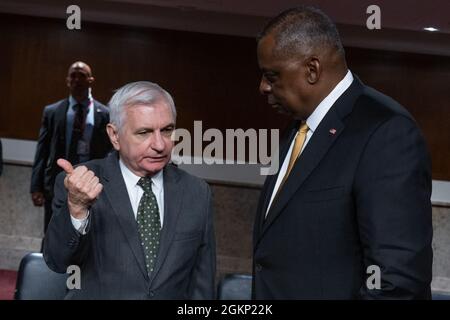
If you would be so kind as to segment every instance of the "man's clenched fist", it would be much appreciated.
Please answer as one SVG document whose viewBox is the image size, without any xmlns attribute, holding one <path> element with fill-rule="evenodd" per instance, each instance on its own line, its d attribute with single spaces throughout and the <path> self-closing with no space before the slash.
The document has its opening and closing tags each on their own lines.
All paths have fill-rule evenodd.
<svg viewBox="0 0 450 320">
<path fill-rule="evenodd" d="M 71 215 L 77 219 L 81 219 L 86 218 L 89 207 L 93 204 L 103 188 L 102 184 L 99 182 L 99 178 L 85 166 L 79 166 L 74 169 L 71 163 L 64 159 L 58 159 L 57 163 L 66 173 L 66 177 L 64 181 L 64 185 L 68 192 L 68 207 Z"/>
</svg>

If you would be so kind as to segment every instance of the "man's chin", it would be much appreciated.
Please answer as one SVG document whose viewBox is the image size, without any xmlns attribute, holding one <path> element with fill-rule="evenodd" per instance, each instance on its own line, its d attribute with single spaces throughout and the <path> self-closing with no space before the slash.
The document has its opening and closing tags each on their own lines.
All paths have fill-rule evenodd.
<svg viewBox="0 0 450 320">
<path fill-rule="evenodd" d="M 272 108 L 278 113 L 284 115 L 291 116 L 292 114 L 292 112 L 288 109 L 280 105 L 276 104 L 277 105 L 272 105 Z"/>
<path fill-rule="evenodd" d="M 71 90 L 71 95 L 75 97 L 80 97 L 87 98 L 88 96 L 88 90 L 84 89 L 78 89 L 76 88 Z"/>
<path fill-rule="evenodd" d="M 160 171 L 167 165 L 169 159 L 165 158 L 160 160 L 153 159 L 145 161 L 145 162 L 143 165 L 144 169 L 151 174 L 155 174 Z"/>
</svg>

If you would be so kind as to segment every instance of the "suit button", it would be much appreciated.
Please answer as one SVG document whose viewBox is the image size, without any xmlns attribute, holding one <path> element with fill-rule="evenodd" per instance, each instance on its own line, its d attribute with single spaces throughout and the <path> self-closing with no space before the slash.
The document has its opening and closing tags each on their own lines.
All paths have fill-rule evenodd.
<svg viewBox="0 0 450 320">
<path fill-rule="evenodd" d="M 70 248 L 72 248 L 76 246 L 77 242 L 76 240 L 72 239 L 70 240 L 69 240 L 68 244 Z"/>
<path fill-rule="evenodd" d="M 258 262 L 255 267 L 256 269 L 256 271 L 260 272 L 262 269 L 262 267 Z"/>
</svg>

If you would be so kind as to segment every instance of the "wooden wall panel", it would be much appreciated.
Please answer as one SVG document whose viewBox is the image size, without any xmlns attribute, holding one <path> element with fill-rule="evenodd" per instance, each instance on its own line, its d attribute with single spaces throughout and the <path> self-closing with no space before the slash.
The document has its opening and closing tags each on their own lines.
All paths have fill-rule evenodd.
<svg viewBox="0 0 450 320">
<path fill-rule="evenodd" d="M 12 138 L 33 140 L 37 139 L 42 110 L 45 105 L 66 97 L 68 93 L 65 83 L 67 68 L 73 61 L 82 60 L 91 64 L 96 81 L 93 90 L 94 97 L 106 104 L 115 89 L 128 82 L 146 80 L 157 82 L 174 96 L 178 112 L 178 127 L 192 129 L 194 120 L 203 120 L 203 130 L 210 128 L 283 128 L 287 123 L 287 119 L 274 113 L 259 94 L 258 87 L 260 74 L 257 66 L 254 39 L 239 37 L 117 26 L 84 22 L 82 31 L 68 31 L 63 20 L 0 14 L 0 62 L 0 136 Z M 450 180 L 449 86 L 450 80 L 450 58 L 364 49 L 346 48 L 350 68 L 367 84 L 391 96 L 407 107 L 416 118 L 427 139 L 433 157 L 433 177 L 437 179 Z"/>
<path fill-rule="evenodd" d="M 261 128 L 282 126 L 287 122 L 283 117 L 274 115 L 258 92 L 259 74 L 255 57 L 255 42 L 245 38 L 148 29 L 140 29 L 99 24 L 84 23 L 82 31 L 70 31 L 65 28 L 65 21 L 59 20 L 5 15 L 1 15 L 0 27 L 7 32 L 0 34 L 0 43 L 6 43 L 7 50 L 0 53 L 0 58 L 11 70 L 0 75 L 1 83 L 5 83 L 3 96 L 7 96 L 3 101 L 1 135 L 10 137 L 36 140 L 39 127 L 38 119 L 45 105 L 67 96 L 65 78 L 68 66 L 75 60 L 83 60 L 91 65 L 96 82 L 93 89 L 94 96 L 106 104 L 115 89 L 128 82 L 146 80 L 157 82 L 173 95 L 177 105 L 179 117 L 178 126 L 191 128 L 194 120 L 203 120 L 205 127 L 227 128 L 252 127 Z M 19 115 L 23 115 L 20 120 L 17 124 Z"/>
<path fill-rule="evenodd" d="M 347 59 L 350 69 L 361 78 L 363 82 L 392 97 L 404 106 L 414 116 L 426 139 L 432 156 L 433 175 L 434 179 L 450 180 L 450 57 L 445 57 L 393 52 L 351 48 L 347 52 Z"/>
</svg>

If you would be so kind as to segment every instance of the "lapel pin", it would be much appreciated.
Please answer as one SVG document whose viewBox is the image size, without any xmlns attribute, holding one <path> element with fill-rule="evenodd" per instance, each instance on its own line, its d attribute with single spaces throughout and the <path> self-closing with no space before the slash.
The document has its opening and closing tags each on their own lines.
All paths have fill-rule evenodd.
<svg viewBox="0 0 450 320">
<path fill-rule="evenodd" d="M 333 135 L 335 135 L 337 131 L 335 128 L 333 128 L 328 131 Z"/>
</svg>

